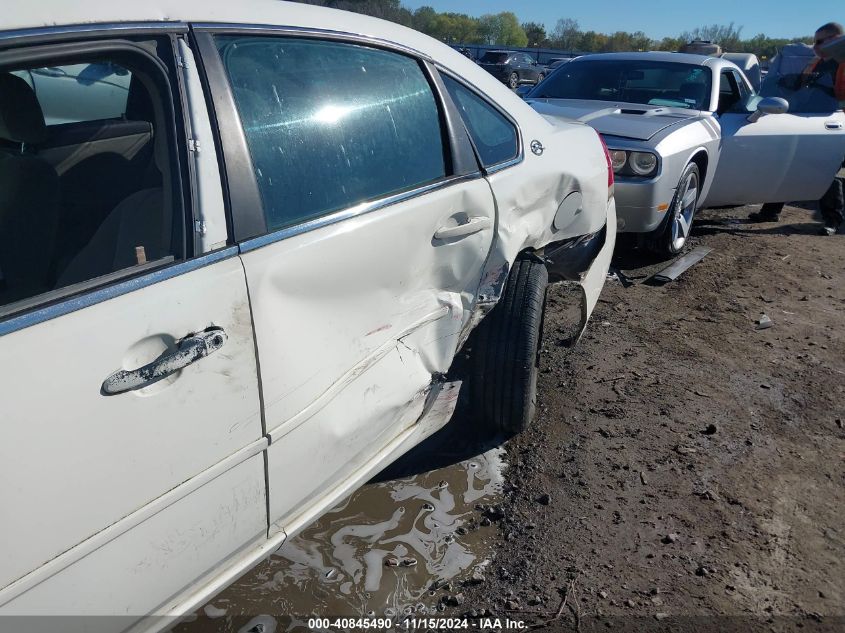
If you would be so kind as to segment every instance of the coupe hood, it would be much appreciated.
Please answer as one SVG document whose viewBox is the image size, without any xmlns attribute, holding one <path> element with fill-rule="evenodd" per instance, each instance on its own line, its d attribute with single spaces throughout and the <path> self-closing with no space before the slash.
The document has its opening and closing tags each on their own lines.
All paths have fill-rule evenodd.
<svg viewBox="0 0 845 633">
<path fill-rule="evenodd" d="M 676 108 L 635 104 L 614 104 L 606 101 L 551 99 L 532 99 L 526 100 L 536 111 L 552 122 L 556 119 L 566 119 L 575 120 L 588 124 L 602 134 L 646 141 L 665 129 L 698 116 L 700 112 Z"/>
</svg>

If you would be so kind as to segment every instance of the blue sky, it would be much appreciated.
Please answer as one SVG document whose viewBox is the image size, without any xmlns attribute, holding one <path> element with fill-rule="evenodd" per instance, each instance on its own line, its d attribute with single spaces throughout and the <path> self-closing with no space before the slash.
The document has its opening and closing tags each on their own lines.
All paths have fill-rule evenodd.
<svg viewBox="0 0 845 633">
<path fill-rule="evenodd" d="M 678 34 L 701 26 L 734 22 L 735 26 L 742 26 L 742 38 L 749 38 L 761 32 L 771 37 L 786 37 L 811 35 L 817 27 L 829 21 L 845 22 L 845 2 L 838 0 L 710 0 L 703 2 L 684 0 L 582 0 L 563 2 L 552 0 L 525 0 L 518 2 L 502 0 L 403 0 L 402 4 L 412 10 L 427 5 L 441 12 L 448 11 L 468 14 L 474 16 L 512 10 L 522 22 L 533 21 L 543 23 L 550 32 L 560 17 L 577 19 L 582 29 L 607 33 L 622 30 L 631 32 L 640 30 L 655 39 Z"/>
</svg>

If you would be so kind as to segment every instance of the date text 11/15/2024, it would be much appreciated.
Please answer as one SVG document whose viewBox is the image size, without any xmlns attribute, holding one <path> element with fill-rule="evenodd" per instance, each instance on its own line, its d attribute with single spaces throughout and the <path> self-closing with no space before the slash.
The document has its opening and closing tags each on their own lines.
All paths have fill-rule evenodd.
<svg viewBox="0 0 845 633">
<path fill-rule="evenodd" d="M 359 630 L 382 631 L 394 629 L 410 631 L 415 630 L 474 630 L 493 633 L 500 631 L 513 630 L 523 630 L 528 627 L 523 621 L 491 617 L 472 620 L 465 618 L 407 617 L 395 621 L 390 618 L 368 618 L 341 617 L 337 618 L 309 618 L 307 627 L 312 630 L 335 630 L 350 631 Z"/>
</svg>

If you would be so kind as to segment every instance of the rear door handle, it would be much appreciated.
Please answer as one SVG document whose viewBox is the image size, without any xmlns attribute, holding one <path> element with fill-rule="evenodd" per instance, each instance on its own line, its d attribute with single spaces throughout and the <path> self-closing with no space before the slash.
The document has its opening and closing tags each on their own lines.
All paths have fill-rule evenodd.
<svg viewBox="0 0 845 633">
<path fill-rule="evenodd" d="M 214 328 L 192 335 L 188 336 L 180 341 L 176 350 L 172 353 L 162 356 L 150 363 L 134 370 L 119 370 L 110 375 L 102 384 L 102 392 L 107 395 L 114 395 L 141 388 L 151 384 L 174 373 L 220 349 L 225 343 L 228 337 L 222 328 Z"/>
<path fill-rule="evenodd" d="M 457 238 L 466 236 L 480 231 L 490 227 L 492 224 L 491 218 L 484 216 L 471 217 L 465 222 L 455 226 L 443 227 L 438 228 L 434 235 L 434 239 L 443 240 Z"/>
<path fill-rule="evenodd" d="M 842 123 L 838 122 L 826 122 L 825 124 L 825 128 L 829 130 L 839 130 L 843 128 L 843 127 Z"/>
</svg>

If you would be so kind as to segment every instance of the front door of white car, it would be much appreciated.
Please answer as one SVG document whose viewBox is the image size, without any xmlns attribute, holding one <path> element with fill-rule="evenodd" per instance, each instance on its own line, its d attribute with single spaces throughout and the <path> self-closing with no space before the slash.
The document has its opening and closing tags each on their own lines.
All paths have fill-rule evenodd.
<svg viewBox="0 0 845 633">
<path fill-rule="evenodd" d="M 754 121 L 749 120 L 750 111 L 729 111 L 719 115 L 716 122 L 720 130 L 721 142 L 718 162 L 706 200 L 708 206 L 755 203 L 818 200 L 829 187 L 845 156 L 845 114 L 841 111 L 826 113 L 787 113 L 762 115 Z M 750 96 L 751 104 L 760 100 L 758 96 Z"/>
<path fill-rule="evenodd" d="M 109 614 L 144 615 L 158 608 L 241 547 L 265 539 L 267 526 L 262 428 L 253 332 L 245 275 L 235 246 L 187 258 L 183 247 L 187 208 L 183 195 L 189 183 L 180 182 L 178 115 L 177 77 L 164 74 L 164 62 L 147 51 L 168 51 L 170 39 L 146 34 L 146 47 L 128 43 L 85 43 L 84 47 L 64 44 L 54 53 L 50 45 L 0 55 L 12 74 L 0 99 L 6 123 L 26 104 L 26 118 L 2 128 L 13 142 L 28 138 L 28 155 L 3 154 L 1 174 L 38 169 L 39 179 L 19 177 L 20 191 L 4 197 L 3 221 L 17 213 L 16 243 L 3 242 L 0 293 L 0 401 L 2 408 L 0 431 L 0 614 Z M 40 139 L 45 138 L 43 113 L 35 94 L 4 55 L 26 68 L 28 54 L 61 67 L 83 60 L 107 67 L 118 59 L 131 82 L 120 119 L 96 120 L 102 105 L 79 84 L 57 84 L 50 98 L 69 85 L 68 98 L 79 98 L 77 121 L 62 122 L 62 132 L 71 136 L 95 125 L 116 135 L 131 121 L 148 127 L 156 145 L 134 162 L 90 146 L 77 178 L 89 178 L 79 200 L 53 197 L 64 181 L 50 161 L 55 152 L 40 152 Z M 119 186 L 100 175 L 104 169 L 142 170 L 136 188 L 99 216 L 93 207 Z M 73 207 L 75 226 L 91 232 L 73 251 L 63 250 L 63 213 Z M 55 242 L 43 226 L 53 220 L 59 227 Z M 22 221 L 37 210 L 40 223 Z M 26 274 L 44 268 L 41 280 Z M 100 628 L 116 626 L 101 618 Z"/>
<path fill-rule="evenodd" d="M 288 530 L 344 490 L 421 416 L 439 375 L 448 370 L 475 300 L 480 274 L 492 241 L 496 207 L 489 187 L 478 171 L 465 134 L 460 137 L 472 161 L 471 173 L 459 174 L 447 116 L 434 77 L 425 63 L 403 52 L 370 47 L 356 42 L 228 31 L 199 37 L 220 120 L 243 129 L 243 136 L 223 136 L 223 144 L 229 160 L 229 181 L 253 182 L 254 191 L 233 191 L 235 231 L 248 232 L 240 246 L 254 314 L 266 425 L 271 444 L 268 453 L 269 513 L 277 529 Z M 260 217 L 249 219 L 256 208 Z"/>
</svg>

